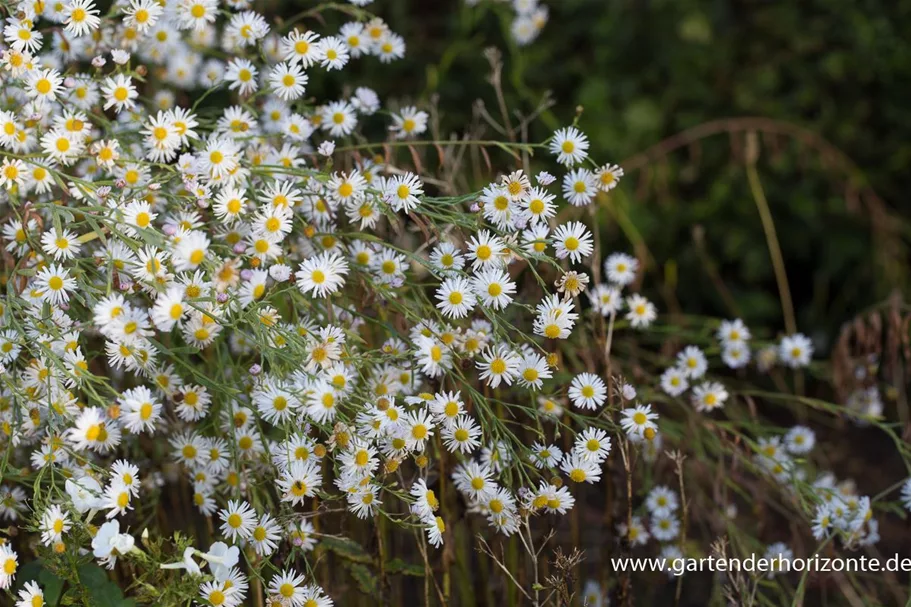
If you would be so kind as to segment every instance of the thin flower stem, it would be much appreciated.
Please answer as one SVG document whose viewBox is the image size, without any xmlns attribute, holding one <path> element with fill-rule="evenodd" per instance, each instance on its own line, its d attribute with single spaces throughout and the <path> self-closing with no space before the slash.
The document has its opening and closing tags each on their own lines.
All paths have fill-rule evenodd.
<svg viewBox="0 0 911 607">
<path fill-rule="evenodd" d="M 762 222 L 778 287 L 786 331 L 790 335 L 797 333 L 797 327 L 793 303 L 789 287 L 784 261 L 771 212 L 756 169 L 756 158 L 751 154 L 746 166 L 750 188 Z"/>
</svg>

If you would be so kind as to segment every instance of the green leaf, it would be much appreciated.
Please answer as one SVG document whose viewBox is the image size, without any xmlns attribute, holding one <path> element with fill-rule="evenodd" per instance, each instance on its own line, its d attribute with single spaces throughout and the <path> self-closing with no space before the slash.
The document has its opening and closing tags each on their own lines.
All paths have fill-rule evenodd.
<svg viewBox="0 0 911 607">
<path fill-rule="evenodd" d="M 60 599 L 63 590 L 64 580 L 46 569 L 42 569 L 38 578 L 44 592 L 44 599 L 46 607 L 56 607 Z"/>
<path fill-rule="evenodd" d="M 399 574 L 420 577 L 425 576 L 425 570 L 423 566 L 407 563 L 401 559 L 397 558 L 392 558 L 386 565 L 386 572 L 392 574 Z"/>
<path fill-rule="evenodd" d="M 376 576 L 365 566 L 357 563 L 348 563 L 346 566 L 357 584 L 361 592 L 375 598 L 379 598 L 379 584 Z"/>
<path fill-rule="evenodd" d="M 65 581 L 46 569 L 41 559 L 36 559 L 25 564 L 19 570 L 16 582 L 16 593 L 24 587 L 27 582 L 37 582 L 41 587 L 44 593 L 45 606 L 50 607 L 56 607 L 59 603 Z"/>
<path fill-rule="evenodd" d="M 326 536 L 319 541 L 322 546 L 334 552 L 341 557 L 347 560 L 359 563 L 372 563 L 373 559 L 369 553 L 358 543 L 350 539 Z"/>
<path fill-rule="evenodd" d="M 79 567 L 78 572 L 79 578 L 90 598 L 92 607 L 135 607 L 135 601 L 124 597 L 121 589 L 109 579 L 105 571 L 93 563 Z"/>
<path fill-rule="evenodd" d="M 17 570 L 16 588 L 17 590 L 23 588 L 26 582 L 33 581 L 38 581 L 40 575 L 43 570 L 42 560 L 38 559 L 24 564 Z"/>
</svg>

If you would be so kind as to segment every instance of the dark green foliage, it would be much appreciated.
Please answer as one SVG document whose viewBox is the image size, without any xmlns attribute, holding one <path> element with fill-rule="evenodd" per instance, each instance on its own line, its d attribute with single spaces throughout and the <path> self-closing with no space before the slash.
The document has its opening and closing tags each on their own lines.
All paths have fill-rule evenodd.
<svg viewBox="0 0 911 607">
<path fill-rule="evenodd" d="M 87 564 L 79 567 L 79 579 L 89 597 L 90 603 L 93 607 L 135 607 L 135 602 L 124 598 L 122 590 L 116 583 L 110 580 L 106 572 L 95 564 Z"/>
<path fill-rule="evenodd" d="M 98 607 L 135 607 L 136 603 L 131 599 L 126 599 L 120 586 L 110 579 L 106 571 L 94 563 L 86 563 L 78 567 L 78 584 L 69 584 L 64 580 L 45 568 L 41 559 L 25 563 L 16 579 L 16 591 L 24 587 L 27 582 L 33 581 L 38 582 L 44 593 L 45 606 L 50 607 L 72 605 Z"/>
</svg>

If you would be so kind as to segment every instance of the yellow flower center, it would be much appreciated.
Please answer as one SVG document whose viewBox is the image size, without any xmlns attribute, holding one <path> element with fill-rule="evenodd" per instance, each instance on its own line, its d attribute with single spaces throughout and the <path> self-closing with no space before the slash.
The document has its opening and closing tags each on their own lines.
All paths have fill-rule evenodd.
<svg viewBox="0 0 911 607">
<path fill-rule="evenodd" d="M 430 353 L 431 359 L 435 362 L 439 362 L 442 357 L 442 349 L 438 346 L 435 345 L 431 347 Z"/>
<path fill-rule="evenodd" d="M 366 450 L 361 450 L 356 453 L 355 460 L 356 465 L 362 467 L 367 465 L 369 459 L 369 455 Z"/>
</svg>

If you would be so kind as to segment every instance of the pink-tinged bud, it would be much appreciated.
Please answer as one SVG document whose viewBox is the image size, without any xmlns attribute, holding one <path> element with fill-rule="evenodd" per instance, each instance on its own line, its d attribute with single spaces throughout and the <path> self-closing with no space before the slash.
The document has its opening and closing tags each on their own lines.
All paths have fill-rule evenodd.
<svg viewBox="0 0 911 607">
<path fill-rule="evenodd" d="M 238 254 L 242 254 L 246 250 L 246 246 L 242 243 L 239 242 L 234 244 L 233 249 L 234 253 Z"/>
<path fill-rule="evenodd" d="M 225 293 L 222 292 L 217 294 L 216 298 L 218 303 L 226 303 L 230 297 Z"/>
<path fill-rule="evenodd" d="M 259 375 L 262 371 L 262 367 L 258 364 L 255 364 L 250 367 L 249 372 L 251 375 L 255 376 Z"/>
<path fill-rule="evenodd" d="M 99 68 L 103 67 L 106 63 L 106 60 L 101 56 L 97 56 L 92 59 L 92 64 L 95 68 Z"/>
<path fill-rule="evenodd" d="M 242 280 L 247 281 L 251 279 L 253 275 L 252 271 L 249 269 L 245 269 L 241 271 L 240 275 Z"/>
<path fill-rule="evenodd" d="M 173 236 L 177 231 L 177 226 L 174 224 L 168 223 L 163 226 L 162 230 L 166 236 Z"/>
</svg>

